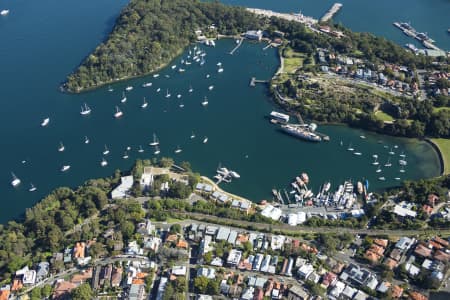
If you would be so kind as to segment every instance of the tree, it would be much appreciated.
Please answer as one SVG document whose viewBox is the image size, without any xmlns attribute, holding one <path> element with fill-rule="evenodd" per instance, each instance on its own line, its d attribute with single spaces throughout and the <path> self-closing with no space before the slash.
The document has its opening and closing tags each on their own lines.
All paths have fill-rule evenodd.
<svg viewBox="0 0 450 300">
<path fill-rule="evenodd" d="M 79 286 L 71 291 L 72 300 L 92 300 L 94 295 L 93 291 L 92 291 L 91 287 L 88 283 L 84 283 Z"/>
<path fill-rule="evenodd" d="M 50 297 L 50 296 L 52 293 L 52 287 L 49 285 L 44 285 L 42 288 L 41 292 L 42 296 L 42 297 L 46 297 L 46 298 Z"/>
<path fill-rule="evenodd" d="M 207 287 L 208 287 L 208 283 L 209 281 L 207 277 L 203 276 L 199 276 L 194 279 L 194 286 L 198 293 L 202 294 L 206 293 Z"/>
<path fill-rule="evenodd" d="M 218 295 L 220 290 L 219 283 L 219 282 L 213 279 L 210 279 L 208 283 L 206 293 L 212 295 Z"/>
<path fill-rule="evenodd" d="M 129 239 L 132 235 L 134 233 L 135 227 L 133 223 L 127 220 L 126 220 L 120 223 L 120 229 L 122 233 L 124 239 Z"/>
<path fill-rule="evenodd" d="M 181 233 L 181 225 L 179 224 L 175 224 L 171 226 L 170 229 L 170 234 L 171 234 Z"/>
</svg>

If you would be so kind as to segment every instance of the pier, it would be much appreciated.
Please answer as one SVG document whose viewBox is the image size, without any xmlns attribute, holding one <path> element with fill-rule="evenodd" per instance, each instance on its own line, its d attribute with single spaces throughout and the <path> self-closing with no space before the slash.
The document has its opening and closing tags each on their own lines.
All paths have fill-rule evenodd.
<svg viewBox="0 0 450 300">
<path fill-rule="evenodd" d="M 248 84 L 252 87 L 255 87 L 256 85 L 256 83 L 267 83 L 270 81 L 266 80 L 259 80 L 254 77 L 252 77 L 250 81 L 250 84 Z"/>
<path fill-rule="evenodd" d="M 320 22 L 326 22 L 328 21 L 342 8 L 343 4 L 339 3 L 335 3 L 325 14 L 320 20 Z"/>
<path fill-rule="evenodd" d="M 242 45 L 244 38 L 242 38 L 238 41 L 240 42 L 236 45 L 236 47 L 231 50 L 229 54 L 232 55 L 233 55 L 234 52 Z"/>
</svg>

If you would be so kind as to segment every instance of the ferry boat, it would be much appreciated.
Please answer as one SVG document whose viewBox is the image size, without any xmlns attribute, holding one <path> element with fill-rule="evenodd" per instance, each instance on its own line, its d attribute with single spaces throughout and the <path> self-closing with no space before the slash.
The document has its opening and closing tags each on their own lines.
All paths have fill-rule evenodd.
<svg viewBox="0 0 450 300">
<path fill-rule="evenodd" d="M 290 116 L 286 114 L 281 113 L 274 111 L 273 110 L 270 114 L 270 117 L 278 121 L 281 121 L 287 123 L 289 122 Z"/>
<path fill-rule="evenodd" d="M 108 163 L 103 157 L 102 160 L 100 163 L 101 166 L 103 167 L 107 166 Z"/>
<path fill-rule="evenodd" d="M 29 192 L 33 192 L 37 190 L 37 188 L 32 184 L 34 183 L 30 183 L 30 185 Z"/>
<path fill-rule="evenodd" d="M 63 152 L 65 149 L 65 147 L 61 141 L 60 144 L 58 148 L 58 152 Z"/>
<path fill-rule="evenodd" d="M 69 170 L 71 166 L 69 165 L 63 165 L 61 169 L 61 172 L 65 172 Z"/>
<path fill-rule="evenodd" d="M 128 86 L 124 89 L 127 91 L 129 91 L 133 90 L 133 87 L 132 86 Z"/>
<path fill-rule="evenodd" d="M 281 126 L 281 130 L 291 135 L 299 138 L 302 139 L 313 142 L 319 142 L 323 139 L 320 136 L 303 127 L 289 124 L 287 124 Z"/>
<path fill-rule="evenodd" d="M 89 115 L 91 112 L 91 110 L 89 106 L 88 106 L 85 102 L 83 107 L 82 105 L 81 108 L 80 114 L 83 115 Z"/>
<path fill-rule="evenodd" d="M 0 15 L 4 16 L 8 15 L 10 11 L 8 10 L 10 9 L 5 9 L 0 11 Z"/>
<path fill-rule="evenodd" d="M 21 182 L 21 180 L 13 173 L 11 173 L 13 180 L 12 178 L 11 185 L 14 187 L 18 186 Z"/>
<path fill-rule="evenodd" d="M 41 126 L 44 127 L 48 125 L 50 121 L 50 118 L 46 118 L 41 122 Z"/>
<path fill-rule="evenodd" d="M 150 143 L 148 144 L 151 146 L 155 146 L 159 145 L 159 141 L 156 135 L 157 134 L 153 134 L 153 141 Z"/>
<path fill-rule="evenodd" d="M 142 86 L 143 88 L 150 87 L 152 86 L 152 82 L 146 82 L 142 84 Z"/>
<path fill-rule="evenodd" d="M 116 112 L 114 113 L 114 117 L 117 118 L 119 118 L 123 116 L 123 112 L 117 107 L 119 106 L 116 106 Z"/>
<path fill-rule="evenodd" d="M 206 96 L 205 96 L 203 101 L 201 103 L 202 106 L 207 106 L 209 102 L 208 101 Z"/>
</svg>

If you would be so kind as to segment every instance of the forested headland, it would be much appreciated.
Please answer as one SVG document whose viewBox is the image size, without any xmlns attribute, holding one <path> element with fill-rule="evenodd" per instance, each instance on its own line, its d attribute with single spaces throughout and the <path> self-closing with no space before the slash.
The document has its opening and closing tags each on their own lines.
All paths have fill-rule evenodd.
<svg viewBox="0 0 450 300">
<path fill-rule="evenodd" d="M 190 43 L 196 41 L 195 30 L 202 29 L 214 24 L 218 33 L 229 35 L 235 35 L 247 30 L 261 27 L 263 20 L 242 8 L 223 5 L 217 2 L 201 2 L 197 0 L 132 0 L 128 6 L 121 12 L 112 31 L 106 41 L 102 43 L 87 57 L 73 74 L 69 75 L 64 86 L 69 92 L 80 92 L 86 89 L 91 89 L 115 81 L 147 74 L 157 70 L 171 61 Z"/>
</svg>

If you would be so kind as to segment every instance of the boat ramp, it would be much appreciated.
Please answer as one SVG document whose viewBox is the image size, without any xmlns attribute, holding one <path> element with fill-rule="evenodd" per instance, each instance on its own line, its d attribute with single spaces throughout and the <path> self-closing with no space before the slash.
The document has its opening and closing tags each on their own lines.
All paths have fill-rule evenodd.
<svg viewBox="0 0 450 300">
<path fill-rule="evenodd" d="M 343 4 L 341 3 L 335 3 L 325 14 L 320 20 L 320 22 L 326 22 L 328 21 L 342 8 Z"/>
</svg>

